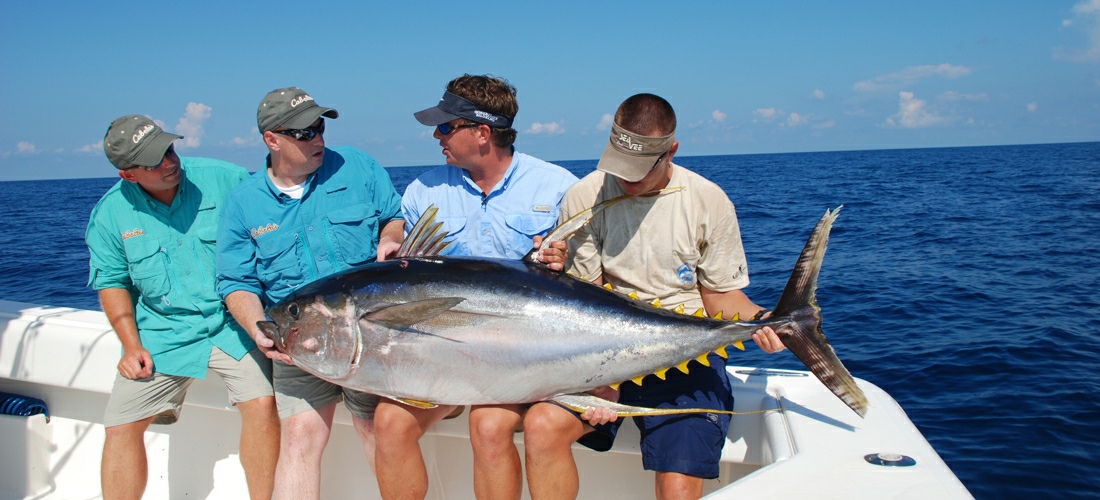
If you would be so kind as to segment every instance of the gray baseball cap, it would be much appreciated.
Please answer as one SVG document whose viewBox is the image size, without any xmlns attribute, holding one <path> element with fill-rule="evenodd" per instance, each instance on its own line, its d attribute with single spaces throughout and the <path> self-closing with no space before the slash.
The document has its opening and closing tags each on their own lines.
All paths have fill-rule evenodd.
<svg viewBox="0 0 1100 500">
<path fill-rule="evenodd" d="M 597 165 L 597 169 L 611 174 L 630 182 L 636 182 L 644 178 L 655 165 L 658 158 L 669 151 L 675 141 L 675 132 L 665 136 L 645 136 L 628 131 L 617 124 L 613 124 L 610 140 Z"/>
<path fill-rule="evenodd" d="M 272 91 L 267 94 L 259 105 L 257 115 L 258 128 L 261 133 L 283 127 L 290 129 L 300 129 L 307 128 L 321 116 L 334 119 L 338 117 L 338 112 L 334 109 L 319 106 L 309 94 L 297 87 L 289 87 Z"/>
<path fill-rule="evenodd" d="M 128 115 L 116 119 L 111 124 L 104 138 L 104 150 L 109 161 L 120 170 L 129 168 L 134 165 L 145 166 L 154 166 L 160 163 L 169 147 L 174 141 L 184 137 L 166 132 L 149 118 L 141 115 Z"/>
</svg>

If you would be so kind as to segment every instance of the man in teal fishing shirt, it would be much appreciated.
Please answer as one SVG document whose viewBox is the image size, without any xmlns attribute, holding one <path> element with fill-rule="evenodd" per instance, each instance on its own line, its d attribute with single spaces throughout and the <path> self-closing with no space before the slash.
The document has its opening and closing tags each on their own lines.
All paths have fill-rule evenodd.
<svg viewBox="0 0 1100 500">
<path fill-rule="evenodd" d="M 93 208 L 85 237 L 91 254 L 89 286 L 97 290 L 103 308 L 124 349 L 104 419 L 106 430 L 101 476 L 104 499 L 142 497 L 148 476 L 143 434 L 151 424 L 172 424 L 178 419 L 186 392 L 193 380 L 205 378 L 208 369 L 217 372 L 226 383 L 230 400 L 242 414 L 240 454 L 251 498 L 271 498 L 279 443 L 279 427 L 271 379 L 271 363 L 226 311 L 215 287 L 215 241 L 220 211 L 229 192 L 249 175 L 243 168 L 220 160 L 178 157 L 173 142 L 182 137 L 166 132 L 145 116 L 131 115 L 113 120 L 104 139 L 104 151 L 123 179 L 111 188 Z"/>
</svg>

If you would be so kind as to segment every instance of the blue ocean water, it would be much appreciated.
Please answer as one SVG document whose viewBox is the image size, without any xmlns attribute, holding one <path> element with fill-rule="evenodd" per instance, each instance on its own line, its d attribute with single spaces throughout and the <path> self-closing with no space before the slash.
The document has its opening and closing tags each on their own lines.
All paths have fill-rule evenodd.
<svg viewBox="0 0 1100 500">
<path fill-rule="evenodd" d="M 976 498 L 1095 498 L 1100 492 L 1100 296 L 1100 143 L 1071 144 L 675 158 L 723 187 L 736 204 L 753 281 L 748 293 L 759 304 L 774 304 L 813 225 L 826 209 L 844 205 L 831 239 L 818 290 L 826 335 L 852 373 L 887 390 L 899 403 Z M 5 222 L 0 243 L 0 299 L 98 309 L 95 294 L 87 288 L 87 253 L 82 237 L 90 207 L 118 179 L 0 182 L 0 220 Z M 731 356 L 735 364 L 803 369 L 790 354 L 766 355 L 753 348 Z M 430 166 L 388 169 L 399 190 Z M 581 176 L 595 169 L 595 160 L 559 162 Z"/>
</svg>

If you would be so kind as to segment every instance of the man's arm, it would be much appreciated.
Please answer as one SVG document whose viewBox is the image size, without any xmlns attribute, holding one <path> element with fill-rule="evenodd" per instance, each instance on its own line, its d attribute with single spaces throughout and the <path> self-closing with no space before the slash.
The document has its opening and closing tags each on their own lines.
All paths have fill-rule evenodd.
<svg viewBox="0 0 1100 500">
<path fill-rule="evenodd" d="M 243 290 L 237 290 L 230 293 L 225 300 L 227 308 L 237 322 L 253 339 L 260 351 L 270 359 L 283 362 L 287 364 L 294 364 L 289 356 L 274 349 L 274 341 L 270 339 L 260 331 L 256 324 L 259 321 L 267 321 L 261 301 L 257 295 L 251 292 Z"/>
<path fill-rule="evenodd" d="M 377 250 L 377 261 L 383 261 L 394 257 L 402 244 L 404 232 L 404 220 L 396 219 L 390 221 L 381 229 L 379 243 Z"/>
<path fill-rule="evenodd" d="M 136 322 L 131 294 L 129 290 L 124 288 L 106 288 L 98 291 L 101 306 L 114 330 L 118 336 L 123 348 L 123 353 L 118 366 L 119 373 L 124 377 L 131 380 L 150 378 L 154 372 L 153 362 L 150 354 L 141 343 Z"/>
<path fill-rule="evenodd" d="M 725 292 L 716 292 L 700 284 L 700 290 L 704 308 L 709 317 L 722 311 L 723 318 L 728 319 L 738 314 L 741 320 L 748 321 L 765 309 L 757 305 L 741 290 L 732 290 Z M 753 339 L 761 349 L 768 353 L 775 353 L 786 349 L 771 327 L 763 327 L 753 334 Z"/>
</svg>

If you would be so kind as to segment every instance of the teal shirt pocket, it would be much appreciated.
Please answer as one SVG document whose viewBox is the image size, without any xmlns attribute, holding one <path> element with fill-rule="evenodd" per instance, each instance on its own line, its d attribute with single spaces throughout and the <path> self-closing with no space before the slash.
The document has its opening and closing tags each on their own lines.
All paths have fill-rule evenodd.
<svg viewBox="0 0 1100 500">
<path fill-rule="evenodd" d="M 125 249 L 132 282 L 144 301 L 151 304 L 161 301 L 172 289 L 170 262 L 166 252 L 158 240 L 150 238 L 139 237 L 127 240 L 123 242 Z"/>
</svg>

